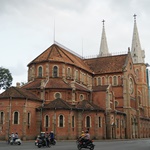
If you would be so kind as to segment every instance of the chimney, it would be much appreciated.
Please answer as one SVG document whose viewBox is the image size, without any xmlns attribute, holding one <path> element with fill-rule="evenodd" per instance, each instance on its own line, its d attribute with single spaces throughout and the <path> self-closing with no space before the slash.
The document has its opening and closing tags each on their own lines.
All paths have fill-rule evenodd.
<svg viewBox="0 0 150 150">
<path fill-rule="evenodd" d="M 15 86 L 20 88 L 20 83 L 18 81 L 16 84 L 17 85 Z"/>
</svg>

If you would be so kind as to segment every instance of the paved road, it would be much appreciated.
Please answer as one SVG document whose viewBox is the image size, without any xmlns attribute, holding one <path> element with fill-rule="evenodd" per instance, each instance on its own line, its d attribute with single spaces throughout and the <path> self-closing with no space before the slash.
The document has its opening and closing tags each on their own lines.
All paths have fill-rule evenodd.
<svg viewBox="0 0 150 150">
<path fill-rule="evenodd" d="M 117 140 L 112 141 L 106 140 L 108 141 L 96 141 L 94 142 L 95 146 L 95 149 L 93 150 L 150 150 L 150 139 L 146 139 L 142 140 L 123 140 L 115 141 Z M 0 141 L 0 150 L 37 150 L 37 149 L 41 150 L 45 149 L 44 150 L 77 150 L 76 144 L 75 141 L 58 141 L 56 145 L 55 146 L 51 146 L 51 148 L 39 148 L 33 144 L 35 143 L 33 142 L 23 142 L 22 145 L 18 146 L 19 145 L 9 145 L 5 143 L 7 142 Z M 83 150 L 85 150 L 84 148 Z"/>
</svg>

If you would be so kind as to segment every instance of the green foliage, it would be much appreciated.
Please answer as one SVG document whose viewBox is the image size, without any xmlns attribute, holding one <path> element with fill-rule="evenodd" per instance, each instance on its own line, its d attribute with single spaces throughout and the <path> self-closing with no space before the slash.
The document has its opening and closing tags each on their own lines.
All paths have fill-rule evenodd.
<svg viewBox="0 0 150 150">
<path fill-rule="evenodd" d="M 1 67 L 0 68 L 0 89 L 6 89 L 10 87 L 12 83 L 13 78 L 12 77 L 11 73 L 10 73 L 9 69 L 8 69 Z"/>
</svg>

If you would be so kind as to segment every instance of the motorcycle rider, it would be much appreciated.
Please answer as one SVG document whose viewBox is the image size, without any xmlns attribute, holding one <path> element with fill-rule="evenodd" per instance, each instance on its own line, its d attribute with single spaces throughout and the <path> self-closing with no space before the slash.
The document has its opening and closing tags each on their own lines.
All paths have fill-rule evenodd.
<svg viewBox="0 0 150 150">
<path fill-rule="evenodd" d="M 84 141 L 85 133 L 86 132 L 82 131 L 80 137 L 77 139 L 80 141 Z"/>
<path fill-rule="evenodd" d="M 85 145 L 86 143 L 87 145 L 90 139 L 90 135 L 88 130 L 86 130 L 85 135 L 83 138 L 84 138 Z"/>
<path fill-rule="evenodd" d="M 14 141 L 14 143 L 17 138 L 18 140 L 18 133 L 16 132 L 15 134 Z"/>
<path fill-rule="evenodd" d="M 41 132 L 40 137 L 42 141 L 43 144 L 44 142 L 46 146 L 46 142 L 45 133 L 43 132 Z"/>
<path fill-rule="evenodd" d="M 49 134 L 47 132 L 45 136 L 46 142 L 46 146 L 49 147 L 50 147 L 49 144 Z"/>
<path fill-rule="evenodd" d="M 50 133 L 50 142 L 52 143 L 54 140 L 54 134 L 52 130 Z"/>
<path fill-rule="evenodd" d="M 14 142 L 15 140 L 15 135 L 12 131 L 11 136 L 11 138 Z"/>
</svg>

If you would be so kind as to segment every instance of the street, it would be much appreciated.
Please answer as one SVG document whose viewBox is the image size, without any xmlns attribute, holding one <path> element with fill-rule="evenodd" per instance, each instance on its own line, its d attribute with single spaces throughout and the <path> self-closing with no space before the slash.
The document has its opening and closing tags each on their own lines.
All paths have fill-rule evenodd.
<svg viewBox="0 0 150 150">
<path fill-rule="evenodd" d="M 142 139 L 144 140 L 139 139 L 137 140 L 118 140 L 96 141 L 94 142 L 95 146 L 94 150 L 127 150 L 149 150 L 150 148 L 150 139 Z M 34 141 L 30 142 L 28 141 L 24 141 L 21 146 L 15 145 L 9 145 L 5 142 L 4 141 L 0 141 L 0 150 L 35 150 L 39 149 L 44 150 L 42 149 L 61 150 L 77 150 L 76 142 L 74 141 L 57 141 L 57 144 L 55 146 L 51 146 L 51 148 L 41 147 L 43 148 L 38 148 L 38 147 L 34 145 Z M 84 148 L 83 150 L 85 150 Z"/>
</svg>

